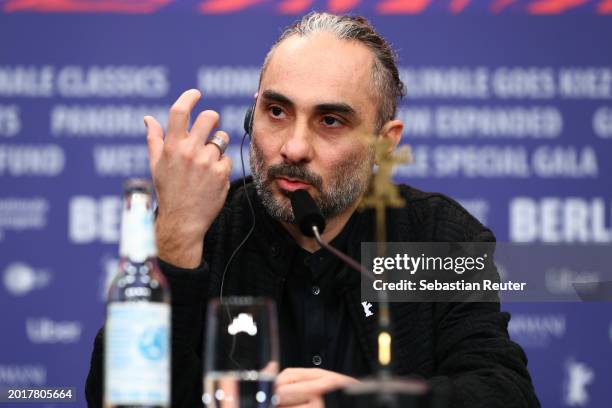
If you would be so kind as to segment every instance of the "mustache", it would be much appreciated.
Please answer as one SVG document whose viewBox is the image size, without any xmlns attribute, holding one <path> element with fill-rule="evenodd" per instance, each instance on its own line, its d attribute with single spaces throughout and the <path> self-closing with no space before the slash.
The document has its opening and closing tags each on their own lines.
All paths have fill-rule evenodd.
<svg viewBox="0 0 612 408">
<path fill-rule="evenodd" d="M 310 171 L 303 166 L 299 166 L 283 163 L 271 166 L 268 169 L 268 180 L 271 181 L 277 177 L 284 177 L 298 179 L 313 186 L 316 190 L 322 191 L 322 177 L 319 175 Z"/>
</svg>

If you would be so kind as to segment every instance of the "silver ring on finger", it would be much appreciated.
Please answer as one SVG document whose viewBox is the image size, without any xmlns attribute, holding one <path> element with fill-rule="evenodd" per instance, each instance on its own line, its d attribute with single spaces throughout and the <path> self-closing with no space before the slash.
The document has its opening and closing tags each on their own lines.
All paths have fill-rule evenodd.
<svg viewBox="0 0 612 408">
<path fill-rule="evenodd" d="M 214 144 L 219 150 L 221 155 L 223 155 L 229 143 L 225 141 L 225 139 L 217 135 L 214 135 L 211 139 L 206 142 L 206 144 Z"/>
</svg>

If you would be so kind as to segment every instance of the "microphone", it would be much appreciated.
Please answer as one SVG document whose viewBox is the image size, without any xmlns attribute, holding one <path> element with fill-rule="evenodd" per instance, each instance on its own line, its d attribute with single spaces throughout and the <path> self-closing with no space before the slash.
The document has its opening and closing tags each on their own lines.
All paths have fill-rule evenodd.
<svg viewBox="0 0 612 408">
<path fill-rule="evenodd" d="M 314 237 L 319 244 L 354 269 L 370 280 L 374 280 L 373 276 L 366 271 L 359 263 L 337 249 L 322 240 L 320 235 L 324 230 L 326 225 L 325 220 L 314 200 L 304 188 L 291 192 L 289 196 L 294 214 L 295 221 L 304 235 L 310 237 Z"/>
<path fill-rule="evenodd" d="M 315 237 L 313 226 L 316 226 L 319 233 L 323 233 L 326 225 L 325 220 L 314 200 L 307 191 L 303 189 L 299 189 L 290 194 L 290 198 L 296 224 L 300 227 L 301 232 L 308 237 Z"/>
</svg>

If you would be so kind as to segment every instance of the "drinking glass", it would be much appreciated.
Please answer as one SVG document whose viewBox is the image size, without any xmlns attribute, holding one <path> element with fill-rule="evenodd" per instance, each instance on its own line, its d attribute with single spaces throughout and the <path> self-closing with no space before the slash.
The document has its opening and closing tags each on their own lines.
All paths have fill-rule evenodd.
<svg viewBox="0 0 612 408">
<path fill-rule="evenodd" d="M 274 395 L 274 384 L 279 368 L 279 347 L 275 305 L 271 299 L 244 297 L 229 297 L 222 300 L 214 299 L 209 303 L 204 355 L 205 362 L 203 379 L 204 383 L 204 393 L 202 399 L 206 407 L 215 408 L 261 408 L 276 407 L 278 398 Z"/>
</svg>

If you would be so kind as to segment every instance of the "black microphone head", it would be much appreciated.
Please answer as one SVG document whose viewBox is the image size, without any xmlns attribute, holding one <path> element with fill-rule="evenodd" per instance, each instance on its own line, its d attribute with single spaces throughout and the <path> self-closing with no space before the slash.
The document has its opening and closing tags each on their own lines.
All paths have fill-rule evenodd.
<svg viewBox="0 0 612 408">
<path fill-rule="evenodd" d="M 308 237 L 315 237 L 312 228 L 315 225 L 321 235 L 325 228 L 325 220 L 318 208 L 314 200 L 307 191 L 303 189 L 298 189 L 289 194 L 296 224 L 300 227 L 301 232 Z"/>
</svg>

